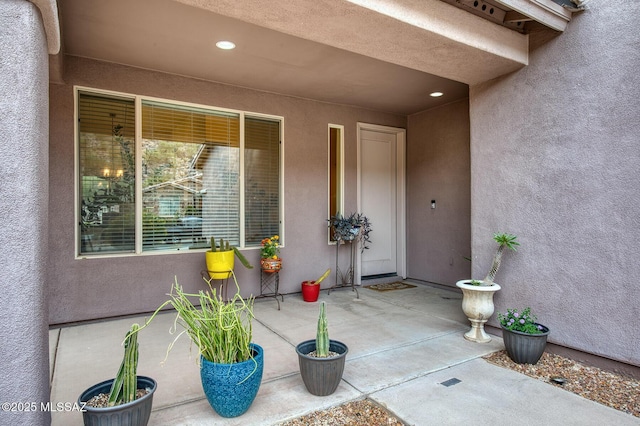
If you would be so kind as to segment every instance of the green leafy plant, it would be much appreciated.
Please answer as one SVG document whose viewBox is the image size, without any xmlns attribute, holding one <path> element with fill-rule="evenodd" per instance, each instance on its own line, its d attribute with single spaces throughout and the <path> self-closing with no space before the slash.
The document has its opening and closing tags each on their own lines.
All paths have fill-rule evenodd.
<svg viewBox="0 0 640 426">
<path fill-rule="evenodd" d="M 219 245 L 217 245 L 214 237 L 210 237 L 210 250 L 208 251 L 215 252 L 222 252 L 232 250 L 234 251 L 235 255 L 240 261 L 242 265 L 249 269 L 253 269 L 253 267 L 243 254 L 235 246 L 231 246 L 228 240 L 224 240 L 222 237 L 219 241 Z"/>
<path fill-rule="evenodd" d="M 316 357 L 325 357 L 329 356 L 329 345 L 328 328 L 328 324 L 326 316 L 326 311 L 325 302 L 320 303 L 320 310 L 317 328 L 316 343 Z"/>
<path fill-rule="evenodd" d="M 264 238 L 261 242 L 261 247 L 260 252 L 261 258 L 277 259 L 280 250 L 279 237 L 278 235 L 273 235 L 275 236 Z"/>
<path fill-rule="evenodd" d="M 124 356 L 118 372 L 110 390 L 108 402 L 108 406 L 113 406 L 131 402 L 136 399 L 137 383 L 138 349 L 137 335 L 140 328 L 138 324 L 133 324 L 129 332 L 126 334 L 124 342 Z"/>
<path fill-rule="evenodd" d="M 543 333 L 543 327 L 536 323 L 536 319 L 535 315 L 531 314 L 531 307 L 527 307 L 520 312 L 516 309 L 508 309 L 506 313 L 499 313 L 498 316 L 500 323 L 505 329 L 531 334 L 539 334 Z"/>
<path fill-rule="evenodd" d="M 485 286 L 490 286 L 494 284 L 494 280 L 500 266 L 505 247 L 516 252 L 516 248 L 519 244 L 516 240 L 516 236 L 511 234 L 503 233 L 495 233 L 493 239 L 498 243 L 498 247 L 494 255 L 491 268 L 482 283 Z"/>
<path fill-rule="evenodd" d="M 177 314 L 175 324 L 181 325 L 184 330 L 175 338 L 174 343 L 183 333 L 187 333 L 194 344 L 198 347 L 200 355 L 212 362 L 229 364 L 245 361 L 252 358 L 251 344 L 254 297 L 250 297 L 246 300 L 241 297 L 240 290 L 235 274 L 231 273 L 236 287 L 236 292 L 231 300 L 225 301 L 211 285 L 211 280 L 206 280 L 210 289 L 206 291 L 201 290 L 196 294 L 186 293 L 176 279 L 169 294 L 169 300 L 159 307 L 153 315 L 169 304 L 176 310 Z M 198 301 L 199 306 L 193 302 Z M 172 349 L 173 343 L 168 350 Z"/>
</svg>

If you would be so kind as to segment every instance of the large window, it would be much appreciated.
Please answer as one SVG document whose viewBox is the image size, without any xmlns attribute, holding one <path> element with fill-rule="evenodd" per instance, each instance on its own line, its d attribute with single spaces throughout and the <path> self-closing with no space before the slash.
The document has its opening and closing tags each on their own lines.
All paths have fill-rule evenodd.
<svg viewBox="0 0 640 426">
<path fill-rule="evenodd" d="M 78 90 L 78 167 L 80 226 L 79 251 L 81 255 L 91 254 L 177 250 L 207 247 L 210 237 L 223 238 L 240 247 L 258 246 L 263 237 L 281 233 L 281 119 L 234 111 L 227 111 L 135 97 L 127 98 Z"/>
</svg>

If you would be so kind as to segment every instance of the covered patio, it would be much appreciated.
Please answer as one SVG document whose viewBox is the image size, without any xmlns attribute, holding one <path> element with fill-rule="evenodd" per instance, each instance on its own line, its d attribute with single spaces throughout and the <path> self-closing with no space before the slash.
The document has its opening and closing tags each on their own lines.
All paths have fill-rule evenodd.
<svg viewBox="0 0 640 426">
<path fill-rule="evenodd" d="M 301 282 L 334 265 L 334 246 L 327 241 L 326 216 L 328 203 L 328 127 L 337 125 L 344 129 L 345 212 L 378 210 L 361 208 L 361 123 L 406 130 L 406 158 L 399 175 L 406 176 L 405 202 L 400 205 L 406 223 L 390 246 L 404 253 L 397 277 L 437 283 L 451 290 L 439 290 L 430 296 L 422 286 L 381 295 L 363 289 L 362 302 L 346 291 L 326 295 L 334 338 L 344 339 L 351 349 L 343 384 L 334 395 L 323 400 L 306 394 L 298 374 L 293 345 L 313 335 L 317 305 L 303 304 L 298 294 L 286 297 L 280 312 L 271 299 L 258 301 L 255 339 L 268 350 L 266 377 L 254 407 L 237 424 L 269 424 L 364 396 L 384 403 L 409 424 L 475 421 L 486 413 L 487 422 L 518 418 L 546 424 L 569 418 L 577 423 L 620 424 L 634 420 L 544 384 L 489 365 L 479 357 L 500 347 L 473 345 L 461 338 L 465 326 L 458 300 L 442 298 L 439 291 L 455 292 L 455 281 L 484 274 L 494 246 L 490 234 L 503 231 L 518 234 L 523 247 L 501 271 L 496 309 L 530 306 L 553 332 L 550 343 L 637 374 L 640 288 L 627 278 L 640 274 L 640 186 L 635 178 L 639 164 L 640 65 L 635 17 L 640 5 L 596 2 L 575 17 L 552 0 L 500 0 L 509 23 L 530 22 L 533 30 L 522 34 L 455 5 L 453 0 L 152 1 L 11 0 L 0 2 L 3 201 L 0 209 L 3 291 L 0 292 L 0 400 L 33 402 L 72 402 L 85 386 L 112 375 L 120 357 L 120 341 L 134 318 L 154 310 L 175 275 L 192 289 L 200 286 L 204 258 L 199 250 L 82 257 L 76 95 L 81 89 L 139 101 L 142 97 L 279 117 L 285 119 L 282 170 L 287 172 L 280 219 L 286 260 L 281 291 L 297 292 Z M 189 358 L 185 339 L 161 368 L 169 339 L 169 316 L 158 320 L 142 337 L 142 373 L 154 376 L 160 384 L 152 420 L 154 424 L 211 424 L 213 415 L 202 396 L 194 356 Z M 3 413 L 6 423 L 50 425 L 51 412 Z M 244 296 L 261 291 L 258 270 L 240 272 Z M 235 60 L 212 43 L 223 35 L 241 42 Z M 53 413 L 53 424 L 79 424 L 77 413 Z M 445 97 L 431 98 L 431 85 L 445 85 Z M 258 262 L 258 247 L 244 247 L 252 262 Z M 535 395 L 537 408 L 534 414 L 522 395 Z M 265 63 L 286 64 L 284 71 L 272 73 Z M 195 71 L 220 71 L 226 77 L 246 76 L 244 81 Z M 286 54 L 287 61 L 275 61 L 266 52 Z M 454 377 L 462 381 L 448 388 L 442 382 Z M 317 52 L 321 60 L 303 60 Z M 310 271 L 310 259 L 321 259 Z"/>
<path fill-rule="evenodd" d="M 197 349 L 191 348 L 187 337 L 183 336 L 164 362 L 167 347 L 174 338 L 169 332 L 175 316 L 172 312 L 161 313 L 140 335 L 140 359 L 139 374 L 152 377 L 158 382 L 150 425 L 273 425 L 313 412 L 358 399 L 369 398 L 384 406 L 406 424 L 506 424 L 516 413 L 521 424 L 550 424 L 569 419 L 571 424 L 637 424 L 636 418 L 580 397 L 549 384 L 488 363 L 481 356 L 503 349 L 502 339 L 495 336 L 489 344 L 467 342 L 462 335 L 469 327 L 461 308 L 461 293 L 421 282 L 411 282 L 416 287 L 384 292 L 361 288 L 359 300 L 351 290 L 322 291 L 319 301 L 327 302 L 330 338 L 342 341 L 349 347 L 343 380 L 335 393 L 325 397 L 312 396 L 305 388 L 299 373 L 295 344 L 315 337 L 319 302 L 305 303 L 300 294 L 286 295 L 279 312 L 274 299 L 261 299 L 255 302 L 254 340 L 265 349 L 265 368 L 261 387 L 257 397 L 247 413 L 237 418 L 223 419 L 211 409 L 203 393 L 196 363 Z M 121 358 L 123 336 L 133 322 L 144 323 L 145 316 L 135 316 L 50 330 L 51 402 L 73 402 L 84 389 L 115 374 Z M 52 425 L 82 425 L 82 415 L 77 412 L 54 412 L 52 416 Z M 461 381 L 448 387 L 445 382 L 453 378 Z"/>
</svg>

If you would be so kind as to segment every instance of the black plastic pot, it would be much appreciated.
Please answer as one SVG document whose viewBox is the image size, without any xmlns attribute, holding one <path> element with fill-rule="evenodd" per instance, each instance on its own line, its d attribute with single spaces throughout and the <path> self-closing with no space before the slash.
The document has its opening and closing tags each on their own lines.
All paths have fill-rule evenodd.
<svg viewBox="0 0 640 426">
<path fill-rule="evenodd" d="M 548 328 L 539 324 L 542 328 L 543 333 L 539 334 L 529 334 L 517 331 L 509 330 L 502 326 L 503 341 L 508 355 L 515 363 L 522 364 L 536 364 L 539 360 L 544 352 L 547 341 L 547 337 L 550 332 Z"/>
<path fill-rule="evenodd" d="M 305 386 L 311 394 L 319 396 L 326 396 L 335 392 L 342 378 L 348 348 L 344 343 L 333 340 L 329 340 L 329 350 L 338 353 L 337 356 L 326 358 L 320 358 L 307 355 L 316 350 L 316 341 L 314 339 L 305 341 L 297 345 L 296 350 L 298 356 L 300 371 Z"/>
<path fill-rule="evenodd" d="M 137 376 L 137 389 L 151 389 L 146 395 L 129 403 L 119 405 L 111 407 L 100 408 L 85 406 L 83 414 L 84 426 L 146 426 L 149 420 L 152 407 L 153 395 L 157 387 L 157 383 L 154 379 L 144 376 Z M 110 379 L 90 387 L 81 394 L 77 402 L 81 406 L 95 396 L 102 393 L 109 393 L 114 379 Z"/>
</svg>

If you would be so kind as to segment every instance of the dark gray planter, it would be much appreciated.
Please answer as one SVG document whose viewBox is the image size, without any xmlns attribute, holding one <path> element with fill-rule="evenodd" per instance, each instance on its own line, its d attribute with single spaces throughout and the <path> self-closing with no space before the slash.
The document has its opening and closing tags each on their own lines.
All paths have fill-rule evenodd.
<svg viewBox="0 0 640 426">
<path fill-rule="evenodd" d="M 143 426 L 147 425 L 150 415 L 152 407 L 153 395 L 157 387 L 156 381 L 151 378 L 143 376 L 137 376 L 137 388 L 142 389 L 149 388 L 150 390 L 146 395 L 129 403 L 103 408 L 99 408 L 84 406 L 83 418 L 85 426 Z M 90 387 L 81 394 L 78 400 L 80 406 L 95 396 L 102 393 L 109 393 L 114 379 L 110 379 Z"/>
<path fill-rule="evenodd" d="M 297 345 L 296 350 L 298 356 L 300 371 L 305 386 L 310 393 L 317 396 L 326 396 L 335 392 L 342 378 L 348 348 L 344 343 L 333 340 L 329 340 L 329 350 L 338 353 L 338 355 L 330 358 L 318 358 L 307 355 L 316 349 L 316 341 L 314 339 L 305 341 Z"/>
<path fill-rule="evenodd" d="M 539 324 L 542 328 L 543 334 L 529 334 L 517 331 L 509 330 L 502 326 L 503 336 L 503 341 L 508 355 L 515 363 L 522 364 L 536 364 L 541 357 L 545 349 L 547 341 L 547 337 L 550 332 L 548 328 Z"/>
</svg>

